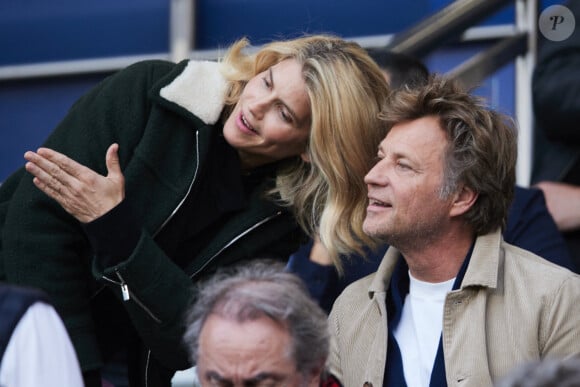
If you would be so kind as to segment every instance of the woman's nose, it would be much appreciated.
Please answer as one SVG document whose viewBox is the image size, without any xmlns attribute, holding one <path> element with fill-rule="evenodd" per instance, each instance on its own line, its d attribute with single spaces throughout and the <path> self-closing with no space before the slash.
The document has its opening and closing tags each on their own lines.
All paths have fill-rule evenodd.
<svg viewBox="0 0 580 387">
<path fill-rule="evenodd" d="M 249 107 L 250 112 L 254 117 L 258 119 L 262 118 L 265 112 L 266 112 L 269 105 L 269 100 L 270 100 L 268 96 L 261 96 L 263 97 L 258 97 L 254 99 L 250 102 Z"/>
</svg>

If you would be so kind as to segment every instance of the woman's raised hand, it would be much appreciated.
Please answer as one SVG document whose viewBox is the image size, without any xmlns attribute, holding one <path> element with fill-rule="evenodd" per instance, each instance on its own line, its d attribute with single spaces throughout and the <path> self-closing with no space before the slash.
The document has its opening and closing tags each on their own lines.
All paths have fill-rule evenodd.
<svg viewBox="0 0 580 387">
<path fill-rule="evenodd" d="M 112 144 L 108 149 L 106 155 L 107 176 L 103 176 L 60 153 L 48 148 L 40 148 L 35 152 L 29 151 L 25 153 L 24 158 L 28 161 L 25 166 L 26 170 L 34 176 L 33 183 L 46 194 L 57 201 L 65 210 L 81 222 L 86 223 L 93 221 L 106 213 L 119 204 L 124 198 L 125 193 L 124 186 L 124 177 L 120 169 L 118 153 L 119 144 Z"/>
</svg>

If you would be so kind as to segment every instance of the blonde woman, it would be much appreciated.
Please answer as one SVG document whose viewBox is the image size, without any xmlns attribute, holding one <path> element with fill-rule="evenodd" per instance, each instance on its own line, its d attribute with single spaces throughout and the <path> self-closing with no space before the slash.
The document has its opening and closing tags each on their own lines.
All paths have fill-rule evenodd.
<svg viewBox="0 0 580 387">
<path fill-rule="evenodd" d="M 388 88 L 378 67 L 360 46 L 332 36 L 309 36 L 268 44 L 254 54 L 247 53 L 245 39 L 233 44 L 221 62 L 184 61 L 178 64 L 159 61 L 140 62 L 109 77 L 80 99 L 39 150 L 25 153 L 27 164 L 2 185 L 0 193 L 2 280 L 40 287 L 50 294 L 69 331 L 79 358 L 87 386 L 100 385 L 103 366 L 112 358 L 128 351 L 129 377 L 132 382 L 158 386 L 167 385 L 174 370 L 190 367 L 181 340 L 183 333 L 182 315 L 195 294 L 194 283 L 219 267 L 255 257 L 286 257 L 297 248 L 300 235 L 319 233 L 333 256 L 360 249 L 360 244 L 369 242 L 361 227 L 367 200 L 362 176 L 369 170 L 376 145 L 383 135 L 377 115 Z"/>
</svg>

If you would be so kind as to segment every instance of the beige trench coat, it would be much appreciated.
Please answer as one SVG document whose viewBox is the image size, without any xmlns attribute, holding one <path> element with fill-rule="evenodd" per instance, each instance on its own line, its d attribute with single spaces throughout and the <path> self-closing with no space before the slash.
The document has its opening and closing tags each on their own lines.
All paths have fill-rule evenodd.
<svg viewBox="0 0 580 387">
<path fill-rule="evenodd" d="M 529 252 L 504 242 L 499 230 L 477 238 L 474 250 L 460 289 L 448 293 L 445 301 L 443 321 L 443 346 L 448 386 L 490 386 L 517 365 L 549 356 L 567 357 L 580 354 L 580 276 L 553 264 Z M 391 246 L 376 272 L 350 285 L 336 301 L 329 317 L 332 338 L 329 365 L 331 372 L 341 380 L 345 387 L 364 386 L 382 387 L 387 350 L 387 316 L 385 298 L 393 270 L 400 253 Z"/>
</svg>

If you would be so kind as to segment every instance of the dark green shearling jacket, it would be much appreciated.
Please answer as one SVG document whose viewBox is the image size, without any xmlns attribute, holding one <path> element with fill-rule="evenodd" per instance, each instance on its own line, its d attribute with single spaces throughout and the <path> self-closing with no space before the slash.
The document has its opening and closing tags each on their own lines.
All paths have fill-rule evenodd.
<svg viewBox="0 0 580 387">
<path fill-rule="evenodd" d="M 0 280 L 38 287 L 47 291 L 64 321 L 76 349 L 83 371 L 102 367 L 102 353 L 109 351 L 121 342 L 128 324 L 134 327 L 155 360 L 168 369 L 182 369 L 190 366 L 181 342 L 183 330 L 183 313 L 195 296 L 194 280 L 224 264 L 265 255 L 286 257 L 296 249 L 299 229 L 288 211 L 263 198 L 263 188 L 254 192 L 247 208 L 224 225 L 202 252 L 191 261 L 185 272 L 171 261 L 154 241 L 155 236 L 182 202 L 190 190 L 196 190 L 195 176 L 207 153 L 209 133 L 222 128 L 215 126 L 221 112 L 226 85 L 213 62 L 183 62 L 176 64 L 159 61 L 146 61 L 131 66 L 109 77 L 75 103 L 68 114 L 43 145 L 59 151 L 106 176 L 105 153 L 110 143 L 119 142 L 120 164 L 126 180 L 126 200 L 135 212 L 144 214 L 140 240 L 134 251 L 118 266 L 107 268 L 99 267 L 79 222 L 33 185 L 31 176 L 22 169 L 15 172 L 0 188 Z M 129 290 L 129 300 L 122 301 L 122 284 Z"/>
</svg>

